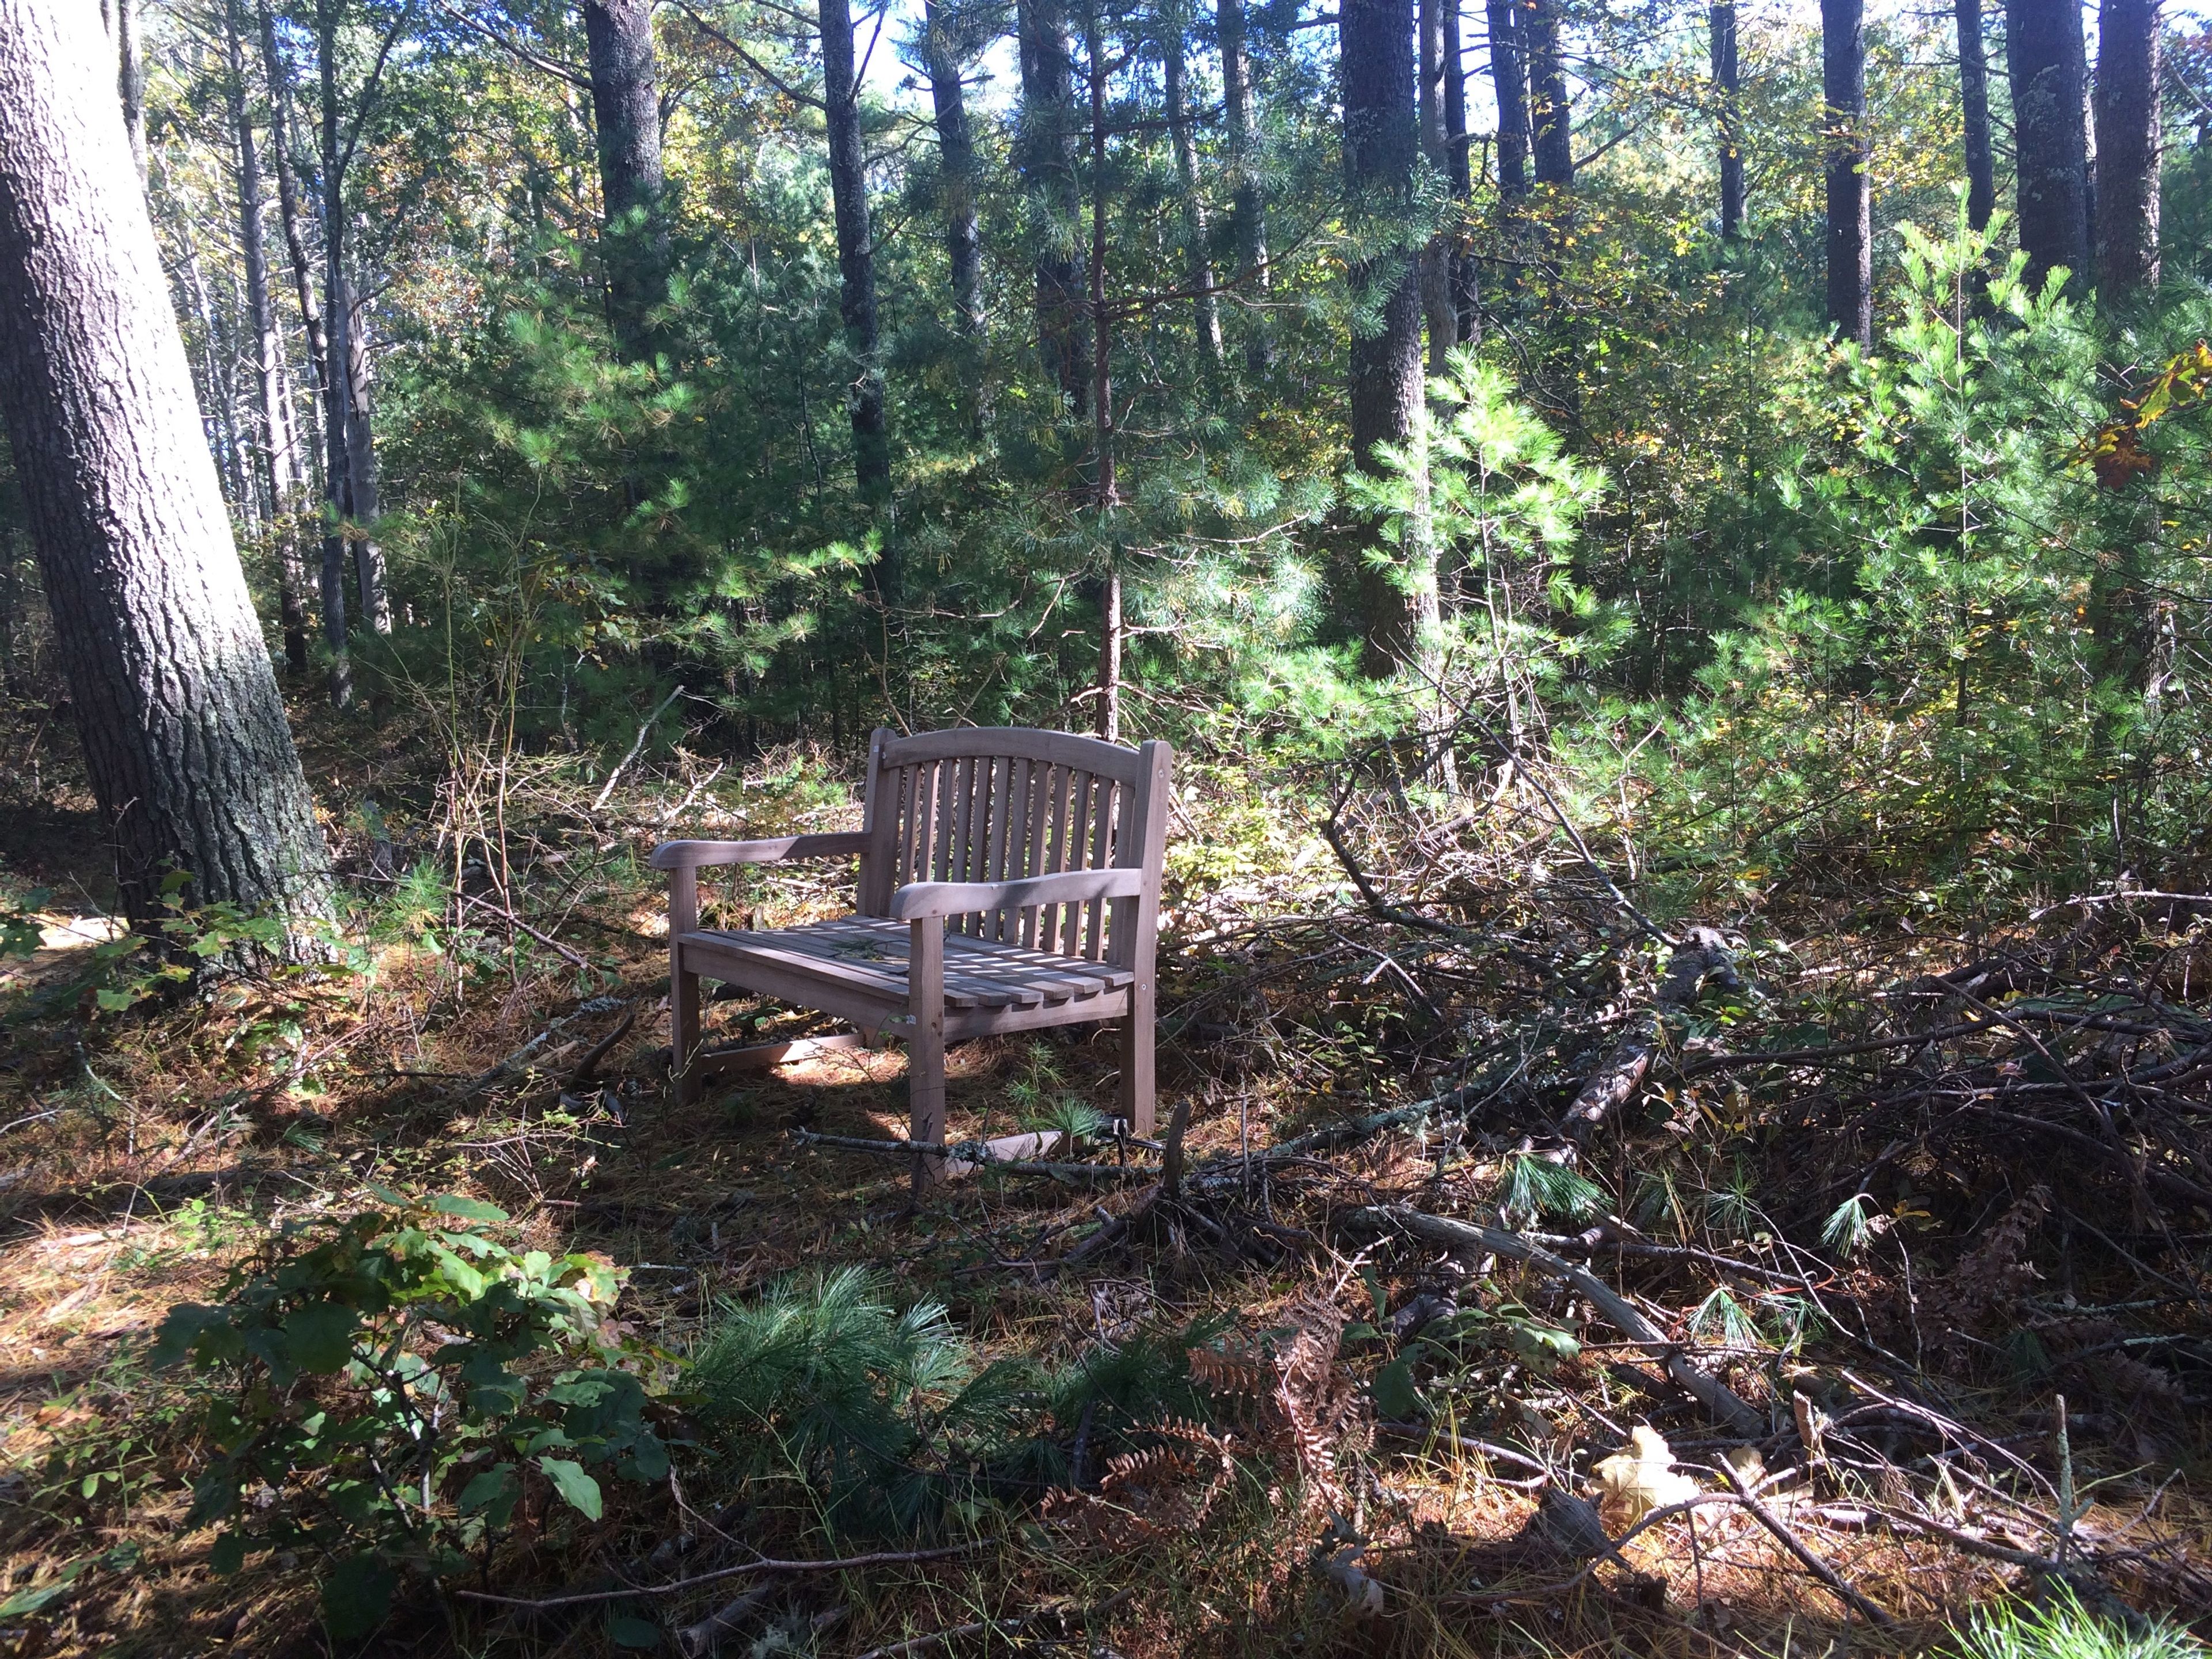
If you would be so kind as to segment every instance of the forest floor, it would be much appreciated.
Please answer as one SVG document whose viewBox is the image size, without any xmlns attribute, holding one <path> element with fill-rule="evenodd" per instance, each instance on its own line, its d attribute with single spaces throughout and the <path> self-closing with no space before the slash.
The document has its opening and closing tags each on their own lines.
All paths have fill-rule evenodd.
<svg viewBox="0 0 2212 1659">
<path fill-rule="evenodd" d="M 688 759 L 606 799 L 545 767 L 440 791 L 362 733 L 307 758 L 326 800 L 366 802 L 331 829 L 363 903 L 354 968 L 173 993 L 105 957 L 80 802 L 62 788 L 9 831 L 8 879 L 51 890 L 41 951 L 6 966 L 7 1050 L 0 1063 L 0 1654 L 219 1654 L 726 1652 L 879 1656 L 1057 1647 L 1101 1654 L 1902 1654 L 1953 1641 L 1970 1608 L 2065 1581 L 2094 1611 L 2202 1620 L 2212 1607 L 2212 903 L 2099 902 L 1970 930 L 1881 894 L 1778 890 L 1674 951 L 1644 935 L 1585 870 L 1483 824 L 1428 840 L 1375 811 L 1340 832 L 1373 874 L 1369 905 L 1320 837 L 1236 774 L 1185 769 L 1163 945 L 1163 1109 L 1188 1108 L 1176 1180 L 1154 1147 L 1097 1142 L 1096 1180 L 988 1171 L 914 1201 L 902 1161 L 810 1137 L 895 1141 L 905 1132 L 897 1053 L 827 1054 L 680 1109 L 665 1086 L 665 912 L 641 859 L 665 835 L 838 828 L 852 806 L 807 757 L 719 773 Z M 428 1193 L 490 1201 L 518 1246 L 598 1251 L 628 1272 L 616 1316 L 660 1353 L 672 1422 L 683 1423 L 683 1360 L 724 1316 L 791 1271 L 865 1263 L 902 1301 L 940 1301 L 976 1358 L 1079 1364 L 1179 1333 L 1215 1408 L 1090 1453 L 1090 1415 L 1044 1431 L 1073 1474 L 1055 1494 L 990 1492 L 917 1539 L 837 1528 L 804 1479 L 748 1483 L 712 1443 L 591 1522 L 537 1507 L 473 1577 L 408 1590 L 367 1644 L 333 1643 L 319 1624 L 313 1563 L 282 1555 L 224 1576 L 184 1518 L 207 1446 L 192 1382 L 143 1358 L 170 1305 L 205 1300 L 283 1228 Z M 956 1048 L 949 1091 L 956 1141 L 1111 1109 L 1114 1043 L 1082 1032 Z M 836 870 L 772 878 L 722 902 L 772 924 L 836 908 Z M 644 1632 L 605 1610 L 465 1600 L 454 1583 L 528 1602 L 615 1584 L 646 1587 Z M 508 869 L 438 839 L 501 788 Z M 814 1029 L 741 1000 L 713 1006 L 721 1036 Z M 872 1555 L 850 1569 L 746 1576 L 755 1552 L 787 1561 Z M 1616 1539 L 1652 1504 L 1661 1515 L 1610 1555 L 1588 1535 L 1588 1499 Z M 1583 1144 L 1561 1129 L 1574 1103 L 1618 1098 Z"/>
</svg>

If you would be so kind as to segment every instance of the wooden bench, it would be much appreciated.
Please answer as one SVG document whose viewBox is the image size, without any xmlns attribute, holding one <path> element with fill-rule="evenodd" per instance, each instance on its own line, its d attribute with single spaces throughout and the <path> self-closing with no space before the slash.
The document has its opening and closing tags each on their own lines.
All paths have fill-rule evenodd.
<svg viewBox="0 0 2212 1659">
<path fill-rule="evenodd" d="M 896 1037 L 909 1047 L 910 1139 L 940 1145 L 945 1139 L 945 1044 L 966 1038 L 1076 1023 L 1121 1021 L 1121 1110 L 1139 1135 L 1154 1127 L 1154 968 L 1171 751 L 1164 741 L 1130 749 L 1086 737 L 1021 728 L 973 728 L 898 737 L 879 728 L 872 738 L 860 830 L 747 842 L 674 841 L 655 849 L 651 864 L 669 872 L 672 1069 L 680 1103 L 694 1103 L 708 1077 Z M 714 931 L 699 927 L 697 871 L 708 866 L 857 856 L 856 912 L 829 921 L 768 931 Z M 702 1054 L 701 979 L 714 979 L 851 1022 L 854 1034 Z M 917 1186 L 941 1177 L 942 1158 L 917 1154 Z"/>
</svg>

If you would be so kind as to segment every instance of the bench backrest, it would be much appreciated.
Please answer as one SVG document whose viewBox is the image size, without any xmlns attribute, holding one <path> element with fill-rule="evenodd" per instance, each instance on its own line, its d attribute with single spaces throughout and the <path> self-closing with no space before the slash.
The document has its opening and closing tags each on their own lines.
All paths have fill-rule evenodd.
<svg viewBox="0 0 2212 1659">
<path fill-rule="evenodd" d="M 858 908 L 864 915 L 887 915 L 892 892 L 908 883 L 1008 881 L 1072 870 L 1115 867 L 1143 869 L 1148 875 L 1141 897 L 983 913 L 951 918 L 949 931 L 1125 967 L 1149 969 L 1163 864 L 1171 752 L 1164 742 L 1149 741 L 1134 750 L 1091 738 L 1027 728 L 968 728 L 899 737 L 883 728 L 872 734 L 863 831 L 870 837 L 860 866 Z"/>
</svg>

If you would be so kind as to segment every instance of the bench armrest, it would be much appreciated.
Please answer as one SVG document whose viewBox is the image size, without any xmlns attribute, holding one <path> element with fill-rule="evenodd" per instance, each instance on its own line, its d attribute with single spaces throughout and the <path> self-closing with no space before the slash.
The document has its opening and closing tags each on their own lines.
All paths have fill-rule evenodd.
<svg viewBox="0 0 2212 1659">
<path fill-rule="evenodd" d="M 649 865 L 655 869 L 673 870 L 724 865 L 775 863 L 787 860 L 857 855 L 867 848 L 869 837 L 864 830 L 813 834 L 742 842 L 684 840 L 660 844 L 650 856 Z"/>
<path fill-rule="evenodd" d="M 1066 872 L 1000 883 L 919 882 L 900 887 L 891 896 L 889 913 L 893 920 L 903 921 L 1139 896 L 1145 889 L 1146 871 L 1119 867 Z"/>
</svg>

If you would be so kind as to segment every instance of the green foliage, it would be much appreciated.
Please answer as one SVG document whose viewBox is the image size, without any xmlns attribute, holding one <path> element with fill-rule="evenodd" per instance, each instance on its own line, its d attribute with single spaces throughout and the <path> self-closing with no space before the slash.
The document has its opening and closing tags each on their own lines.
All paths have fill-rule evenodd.
<svg viewBox="0 0 2212 1659">
<path fill-rule="evenodd" d="M 2060 1584 L 2040 1606 L 2010 1599 L 1972 1613 L 1965 1626 L 1942 1650 L 1946 1659 L 2199 1659 L 2205 1648 L 2184 1628 L 2164 1620 L 2131 1619 L 2126 1622 L 2088 1611 L 2070 1587 Z"/>
<path fill-rule="evenodd" d="M 486 1231 L 507 1218 L 495 1206 L 454 1196 L 410 1203 L 392 1196 L 386 1208 L 285 1228 L 226 1282 L 219 1304 L 172 1308 L 151 1354 L 157 1367 L 188 1361 L 206 1395 L 204 1425 L 211 1457 L 195 1480 L 186 1528 L 221 1527 L 212 1556 L 220 1571 L 235 1571 L 254 1552 L 307 1549 L 324 1562 L 324 1614 L 335 1636 L 358 1637 L 379 1623 L 402 1571 L 445 1573 L 465 1565 L 468 1550 L 489 1551 L 533 1490 L 550 1494 L 588 1522 L 604 1514 L 604 1476 L 641 1483 L 664 1479 L 670 1464 L 638 1368 L 646 1357 L 609 1319 L 624 1275 L 599 1256 L 513 1250 Z"/>
<path fill-rule="evenodd" d="M 1541 1158 L 1523 1155 L 1509 1159 L 1498 1201 L 1510 1223 L 1519 1224 L 1537 1218 L 1583 1224 L 1603 1217 L 1611 1206 L 1605 1190 L 1572 1169 Z"/>
</svg>

